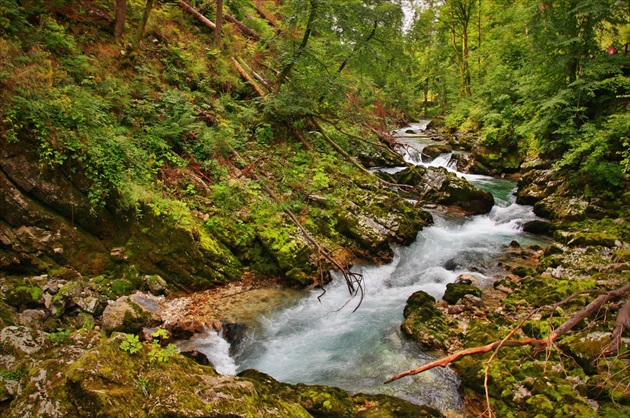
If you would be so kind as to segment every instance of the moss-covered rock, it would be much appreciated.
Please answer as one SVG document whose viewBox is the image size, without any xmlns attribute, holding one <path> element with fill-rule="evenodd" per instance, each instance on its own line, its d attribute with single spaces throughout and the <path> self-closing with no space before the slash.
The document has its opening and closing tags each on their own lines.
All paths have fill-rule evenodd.
<svg viewBox="0 0 630 418">
<path fill-rule="evenodd" d="M 386 417 L 407 417 L 440 416 L 437 411 L 383 395 L 360 395 L 353 397 L 343 390 L 321 386 L 291 385 L 279 382 L 264 374 L 253 370 L 243 372 L 239 377 L 218 375 L 211 367 L 202 366 L 183 356 L 170 354 L 163 362 L 153 360 L 152 350 L 163 350 L 145 342 L 136 353 L 131 353 L 122 349 L 121 344 L 126 338 L 125 334 L 114 333 L 111 338 L 98 338 L 98 334 L 91 331 L 83 331 L 73 336 L 72 344 L 56 350 L 58 357 L 43 362 L 34 367 L 24 379 L 25 389 L 14 399 L 6 416 L 11 417 L 62 416 L 75 417 L 90 416 L 109 417 L 132 416 L 138 417 L 161 416 L 196 417 L 250 417 L 254 416 L 295 418 L 375 416 Z"/>
<path fill-rule="evenodd" d="M 11 286 L 8 290 L 5 296 L 5 301 L 8 305 L 12 306 L 20 311 L 31 308 L 35 308 L 43 304 L 43 291 L 40 286 L 31 285 L 27 283 L 22 283 L 15 286 Z"/>
<path fill-rule="evenodd" d="M 150 310 L 138 303 L 134 302 L 132 298 L 124 296 L 109 304 L 104 311 L 101 319 L 103 330 L 109 333 L 114 331 L 130 333 L 139 333 L 145 327 L 149 327 L 156 326 L 161 322 L 155 310 Z"/>
<path fill-rule="evenodd" d="M 457 301 L 466 295 L 472 295 L 478 297 L 482 297 L 482 291 L 475 286 L 467 284 L 459 283 L 450 283 L 446 285 L 446 290 L 442 299 L 452 305 L 457 303 Z"/>
<path fill-rule="evenodd" d="M 442 167 L 425 167 L 418 166 L 408 168 L 396 174 L 396 178 L 398 183 L 415 186 L 420 197 L 423 201 L 437 204 L 457 206 L 469 213 L 474 214 L 488 213 L 494 205 L 494 199 L 491 193 L 484 191 L 478 189 L 462 178 Z"/>
<path fill-rule="evenodd" d="M 453 336 L 447 319 L 443 313 L 437 308 L 434 298 L 424 291 L 417 291 L 408 298 L 404 311 L 405 320 L 402 325 L 403 332 L 422 344 L 429 350 L 445 350 L 450 346 L 449 341 Z"/>
<path fill-rule="evenodd" d="M 577 232 L 559 231 L 554 232 L 554 238 L 558 241 L 572 247 L 600 246 L 609 247 L 616 247 L 618 242 L 621 246 L 621 241 L 618 237 L 606 233 L 592 232 L 585 232 L 581 231 Z"/>
<path fill-rule="evenodd" d="M 150 214 L 151 210 L 147 209 L 148 214 L 143 217 L 140 224 L 133 227 L 131 236 L 125 246 L 127 260 L 137 265 L 144 274 L 157 274 L 163 277 L 173 286 L 194 290 L 207 288 L 229 281 L 235 280 L 241 276 L 241 264 L 238 260 L 222 243 L 212 236 L 209 230 L 188 214 L 183 213 L 181 222 L 175 222 L 170 218 Z"/>
</svg>

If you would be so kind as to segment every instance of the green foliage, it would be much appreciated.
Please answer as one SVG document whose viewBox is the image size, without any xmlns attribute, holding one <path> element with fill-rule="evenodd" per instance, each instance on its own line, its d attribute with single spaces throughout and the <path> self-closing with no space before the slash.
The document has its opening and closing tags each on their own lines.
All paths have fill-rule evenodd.
<svg viewBox="0 0 630 418">
<path fill-rule="evenodd" d="M 27 375 L 28 371 L 29 370 L 25 367 L 18 367 L 12 370 L 4 370 L 0 372 L 0 377 L 1 377 L 6 380 L 11 381 L 19 381 L 23 376 Z"/>
<path fill-rule="evenodd" d="M 149 361 L 153 363 L 163 363 L 168 361 L 172 357 L 178 355 L 177 347 L 173 344 L 168 344 L 165 349 L 155 340 L 154 340 L 148 353 Z"/>
<path fill-rule="evenodd" d="M 136 379 L 136 383 L 138 387 L 142 393 L 145 398 L 149 398 L 149 380 L 143 377 L 139 377 Z"/>
<path fill-rule="evenodd" d="M 143 346 L 139 339 L 138 335 L 129 334 L 125 334 L 125 340 L 120 343 L 119 348 L 128 353 L 133 354 L 141 350 Z"/>
<path fill-rule="evenodd" d="M 165 340 L 169 339 L 169 334 L 167 330 L 160 328 L 158 328 L 155 332 L 151 334 L 153 338 L 155 338 L 161 341 L 161 340 Z"/>
<path fill-rule="evenodd" d="M 62 344 L 69 338 L 73 331 L 71 329 L 57 328 L 56 332 L 52 332 L 48 334 L 48 338 L 49 338 L 53 341 L 55 346 L 58 346 Z"/>
</svg>

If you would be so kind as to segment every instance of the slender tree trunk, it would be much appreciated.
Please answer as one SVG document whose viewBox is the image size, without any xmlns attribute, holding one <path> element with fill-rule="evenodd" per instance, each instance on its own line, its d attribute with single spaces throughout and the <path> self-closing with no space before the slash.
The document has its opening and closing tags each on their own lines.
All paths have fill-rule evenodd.
<svg viewBox="0 0 630 418">
<path fill-rule="evenodd" d="M 114 35 L 116 40 L 120 40 L 123 34 L 124 34 L 126 17 L 127 5 L 127 0 L 116 0 L 116 4 L 114 26 Z"/>
<path fill-rule="evenodd" d="M 478 0 L 478 19 L 477 23 L 478 27 L 478 49 L 477 54 L 478 52 L 478 60 L 477 58 L 478 64 L 479 78 L 481 79 L 482 74 L 481 67 L 481 57 L 482 37 L 481 16 L 482 0 Z"/>
<path fill-rule="evenodd" d="M 215 23 L 216 27 L 214 33 L 214 44 L 216 49 L 221 49 L 221 40 L 222 42 L 221 34 L 223 18 L 223 0 L 217 0 L 216 9 L 216 21 Z"/>
<path fill-rule="evenodd" d="M 138 29 L 133 45 L 133 51 L 137 50 L 144 32 L 153 4 L 155 0 L 147 0 L 146 3 L 142 18 L 141 23 Z"/>
<path fill-rule="evenodd" d="M 425 80 L 423 88 L 423 93 L 424 97 L 423 102 L 423 116 L 427 117 L 426 116 L 428 112 L 428 104 L 429 84 L 429 79 L 428 76 Z"/>
<path fill-rule="evenodd" d="M 307 45 L 309 39 L 312 32 L 313 22 L 314 22 L 318 7 L 318 3 L 317 0 L 309 0 L 310 10 L 307 23 L 303 37 L 301 42 L 296 52 L 293 57 L 285 66 L 280 73 L 277 80 L 275 91 L 277 92 L 285 81 L 288 75 L 292 69 L 298 59 L 304 51 Z"/>
<path fill-rule="evenodd" d="M 463 25 L 462 38 L 462 53 L 463 89 L 466 95 L 471 95 L 471 80 L 469 64 L 469 56 L 468 39 L 469 41 L 468 32 L 468 24 Z"/>
</svg>

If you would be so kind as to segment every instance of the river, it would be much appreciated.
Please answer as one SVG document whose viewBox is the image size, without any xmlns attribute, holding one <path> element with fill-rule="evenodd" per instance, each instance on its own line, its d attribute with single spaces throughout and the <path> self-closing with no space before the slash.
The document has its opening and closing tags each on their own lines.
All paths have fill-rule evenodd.
<svg viewBox="0 0 630 418">
<path fill-rule="evenodd" d="M 502 271 L 495 260 L 513 239 L 522 244 L 538 243 L 539 239 L 521 231 L 520 225 L 536 218 L 530 207 L 516 204 L 514 196 L 515 184 L 508 180 L 458 173 L 477 186 L 493 193 L 496 204 L 489 214 L 469 217 L 433 210 L 434 224 L 419 232 L 415 242 L 407 247 L 396 247 L 393 261 L 385 266 L 357 265 L 353 268 L 363 273 L 365 287 L 365 296 L 358 310 L 352 314 L 359 300 L 350 300 L 345 282 L 339 276 L 328 285 L 326 294 L 318 301 L 319 290 L 308 291 L 300 300 L 287 301 L 285 306 L 262 318 L 245 335 L 238 348 L 232 347 L 231 355 L 212 359 L 219 372 L 229 373 L 255 368 L 281 381 L 292 383 L 321 384 L 340 387 L 352 392 L 385 393 L 454 413 L 461 411 L 462 400 L 458 392 L 459 380 L 456 374 L 448 368 L 434 369 L 419 375 L 404 378 L 388 385 L 383 385 L 383 381 L 399 372 L 416 367 L 435 358 L 434 354 L 422 350 L 419 344 L 406 338 L 400 330 L 406 300 L 414 291 L 423 290 L 440 299 L 448 283 L 455 281 L 460 274 L 469 273 L 477 276 L 480 282 L 488 284 Z M 411 164 L 426 164 L 419 160 L 420 150 L 430 141 L 402 129 L 397 138 L 410 146 L 405 152 L 405 159 Z M 449 167 L 450 155 L 443 155 L 428 164 Z M 427 126 L 423 123 L 412 125 L 412 130 L 421 131 Z M 208 335 L 207 339 L 217 339 L 216 335 Z"/>
</svg>

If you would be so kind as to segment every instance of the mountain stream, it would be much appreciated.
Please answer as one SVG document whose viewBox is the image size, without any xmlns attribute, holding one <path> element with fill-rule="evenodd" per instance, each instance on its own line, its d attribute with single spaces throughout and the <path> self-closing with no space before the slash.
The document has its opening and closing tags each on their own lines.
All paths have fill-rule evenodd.
<svg viewBox="0 0 630 418">
<path fill-rule="evenodd" d="M 497 257 L 513 239 L 524 245 L 541 242 L 539 238 L 520 231 L 523 224 L 536 218 L 531 207 L 516 204 L 514 196 L 515 185 L 513 181 L 482 176 L 457 173 L 480 188 L 490 191 L 495 196 L 495 206 L 489 214 L 469 217 L 432 210 L 435 224 L 419 232 L 414 243 L 407 247 L 396 247 L 394 260 L 385 266 L 357 265 L 353 268 L 363 273 L 365 296 L 358 310 L 352 314 L 359 300 L 350 300 L 343 278 L 337 277 L 327 286 L 325 295 L 319 300 L 320 290 L 305 291 L 303 298 L 286 301 L 284 306 L 261 318 L 250 328 L 236 347 L 230 347 L 213 331 L 197 336 L 192 348 L 207 354 L 220 373 L 230 374 L 254 367 L 280 381 L 291 383 L 320 384 L 340 387 L 354 393 L 385 393 L 454 413 L 461 411 L 462 401 L 458 392 L 459 378 L 448 368 L 438 368 L 385 385 L 383 381 L 399 372 L 419 366 L 435 358 L 433 353 L 423 351 L 419 344 L 406 338 L 400 330 L 406 300 L 414 291 L 423 290 L 440 300 L 447 284 L 455 281 L 460 274 L 468 273 L 477 276 L 481 285 L 488 284 L 503 270 L 497 265 Z M 421 149 L 434 141 L 421 134 L 428 122 L 424 122 L 399 130 L 397 140 L 407 145 L 401 151 L 409 164 L 443 166 L 454 172 L 450 154 L 443 154 L 429 163 L 421 162 Z"/>
</svg>

